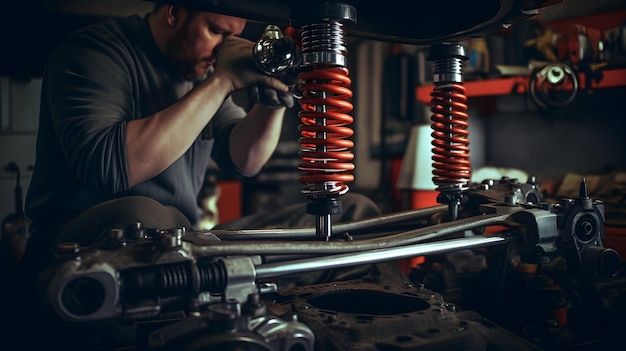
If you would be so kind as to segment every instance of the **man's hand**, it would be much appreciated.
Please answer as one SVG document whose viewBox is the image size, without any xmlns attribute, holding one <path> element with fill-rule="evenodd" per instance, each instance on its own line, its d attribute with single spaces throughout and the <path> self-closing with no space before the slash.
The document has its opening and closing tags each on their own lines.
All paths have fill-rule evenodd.
<svg viewBox="0 0 626 351">
<path fill-rule="evenodd" d="M 232 84 L 231 91 L 237 90 L 252 86 L 266 86 L 281 92 L 288 92 L 288 86 L 283 83 L 278 79 L 263 73 L 258 67 L 253 57 L 253 42 L 236 36 L 228 36 L 217 50 L 215 69 L 214 75 L 221 75 L 227 78 Z"/>
<path fill-rule="evenodd" d="M 271 108 L 275 109 L 284 107 L 289 108 L 293 107 L 294 103 L 294 97 L 292 91 L 287 91 L 285 92 L 270 88 L 266 86 L 254 86 L 249 89 L 250 95 L 254 102 L 265 107 Z"/>
</svg>

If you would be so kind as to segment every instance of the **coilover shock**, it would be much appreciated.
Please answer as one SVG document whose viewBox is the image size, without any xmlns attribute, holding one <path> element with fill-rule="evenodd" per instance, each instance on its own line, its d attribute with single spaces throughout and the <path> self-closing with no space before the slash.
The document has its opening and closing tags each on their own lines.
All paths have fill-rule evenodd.
<svg viewBox="0 0 626 351">
<path fill-rule="evenodd" d="M 344 183 L 354 181 L 354 175 L 345 172 L 354 170 L 354 164 L 348 162 L 355 156 L 348 150 L 354 146 L 353 142 L 345 138 L 352 136 L 353 130 L 346 126 L 353 122 L 353 118 L 348 114 L 354 106 L 347 100 L 353 95 L 348 87 L 351 83 L 347 69 L 340 67 L 325 67 L 303 72 L 299 76 L 303 82 L 299 88 L 303 95 L 300 101 L 302 110 L 299 114 L 302 124 L 298 127 L 301 134 L 300 142 L 302 150 L 299 154 L 303 161 L 298 168 L 304 172 L 300 177 L 301 181 L 309 186 L 308 191 L 316 191 L 319 184 L 324 184 L 324 190 L 332 189 L 341 194 L 347 192 L 348 186 Z"/>
<path fill-rule="evenodd" d="M 307 196 L 307 213 L 317 216 L 316 225 L 316 235 L 328 241 L 332 233 L 331 215 L 342 212 L 342 205 L 339 197 L 349 190 L 347 183 L 354 180 L 354 176 L 350 173 L 355 167 L 351 162 L 354 156 L 350 150 L 354 145 L 348 138 L 354 134 L 349 126 L 354 120 L 349 114 L 352 110 L 349 71 L 346 67 L 346 45 L 344 39 L 344 26 L 354 24 L 356 20 L 356 10 L 353 6 L 340 3 L 313 3 L 292 6 L 292 25 L 300 30 L 302 50 L 302 59 L 299 90 L 302 94 L 299 103 L 301 107 L 299 114 L 301 120 L 299 141 L 301 148 L 299 155 L 302 161 L 298 167 L 302 172 L 300 180 L 304 185 L 302 193 Z"/>
<path fill-rule="evenodd" d="M 463 200 L 462 191 L 467 190 L 471 171 L 469 156 L 468 119 L 465 90 L 463 83 L 462 61 L 468 59 L 465 47 L 459 44 L 443 43 L 430 46 L 428 53 L 428 59 L 433 61 L 434 88 L 431 94 L 431 118 L 433 154 L 433 182 L 438 186 L 436 190 L 440 192 L 436 201 L 444 204 L 448 204 L 449 220 L 454 220 L 458 215 L 458 208 Z"/>
</svg>

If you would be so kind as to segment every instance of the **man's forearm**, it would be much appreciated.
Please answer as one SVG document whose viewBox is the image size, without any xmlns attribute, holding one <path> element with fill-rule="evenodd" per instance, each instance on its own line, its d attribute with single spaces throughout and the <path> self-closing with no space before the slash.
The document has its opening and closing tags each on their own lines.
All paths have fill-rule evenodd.
<svg viewBox="0 0 626 351">
<path fill-rule="evenodd" d="M 183 155 L 206 125 L 213 117 L 230 91 L 227 85 L 222 82 L 220 76 L 212 76 L 197 88 L 190 92 L 179 101 L 165 109 L 145 118 L 129 122 L 127 128 L 126 143 L 129 187 L 134 186 L 157 175 L 163 171 Z"/>
<path fill-rule="evenodd" d="M 238 122 L 231 132 L 229 143 L 230 154 L 233 162 L 243 174 L 254 175 L 258 173 L 273 154 L 280 138 L 283 121 L 286 108 L 274 109 L 266 108 L 259 105 L 255 105 L 244 119 Z"/>
</svg>

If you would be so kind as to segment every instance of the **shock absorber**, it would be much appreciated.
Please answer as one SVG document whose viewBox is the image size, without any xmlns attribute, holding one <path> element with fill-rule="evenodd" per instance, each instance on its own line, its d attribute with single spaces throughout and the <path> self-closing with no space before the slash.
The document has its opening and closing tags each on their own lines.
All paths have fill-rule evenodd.
<svg viewBox="0 0 626 351">
<path fill-rule="evenodd" d="M 437 202 L 448 205 L 448 215 L 450 220 L 455 220 L 458 215 L 458 209 L 463 200 L 462 192 L 468 189 L 470 174 L 468 118 L 465 91 L 462 68 L 462 61 L 468 59 L 466 48 L 462 45 L 453 43 L 443 43 L 430 46 L 428 53 L 428 59 L 433 62 L 433 76 L 434 86 L 431 96 L 431 118 L 433 154 L 433 181 L 437 186 L 438 193 Z"/>
<path fill-rule="evenodd" d="M 354 168 L 352 161 L 354 156 L 350 150 L 354 145 L 348 138 L 353 135 L 353 131 L 349 126 L 354 120 L 349 114 L 352 110 L 349 71 L 346 66 L 347 49 L 344 40 L 344 26 L 356 23 L 356 9 L 350 5 L 339 3 L 301 3 L 292 7 L 292 25 L 300 30 L 302 49 L 302 59 L 299 90 L 301 94 L 299 101 L 301 108 L 299 115 L 301 122 L 299 129 L 301 150 L 299 154 L 301 161 L 298 167 L 301 172 L 300 180 L 304 185 L 302 192 L 307 198 L 307 213 L 316 216 L 316 236 L 328 241 L 332 234 L 332 215 L 342 212 L 340 197 L 350 189 L 346 183 L 354 181 L 354 176 L 350 173 Z"/>
</svg>

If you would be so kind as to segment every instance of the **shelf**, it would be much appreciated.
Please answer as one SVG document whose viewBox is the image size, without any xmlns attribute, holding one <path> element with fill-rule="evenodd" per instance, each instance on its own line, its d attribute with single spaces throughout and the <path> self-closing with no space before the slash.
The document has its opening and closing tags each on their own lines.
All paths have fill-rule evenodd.
<svg viewBox="0 0 626 351">
<path fill-rule="evenodd" d="M 498 78 L 476 81 L 469 81 L 464 83 L 467 97 L 493 96 L 524 93 L 528 91 L 529 76 L 513 76 L 515 77 Z M 587 87 L 584 73 L 579 74 L 579 81 L 580 89 L 593 89 L 610 88 L 626 86 L 626 69 L 608 69 L 602 71 L 603 77 L 599 82 L 593 81 L 589 87 Z M 416 98 L 419 103 L 430 104 L 430 95 L 434 85 L 419 86 L 416 90 Z"/>
</svg>

